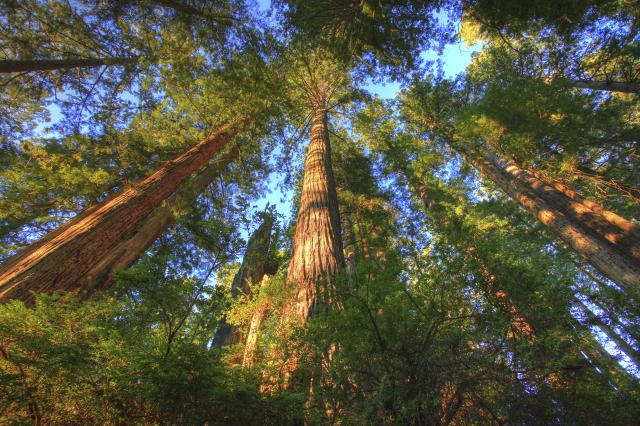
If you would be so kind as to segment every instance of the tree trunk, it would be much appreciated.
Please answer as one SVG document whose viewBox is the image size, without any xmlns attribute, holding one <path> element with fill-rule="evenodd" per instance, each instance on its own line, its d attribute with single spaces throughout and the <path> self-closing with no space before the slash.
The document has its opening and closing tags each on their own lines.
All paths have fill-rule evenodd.
<svg viewBox="0 0 640 426">
<path fill-rule="evenodd" d="M 629 93 L 640 93 L 640 85 L 636 83 L 621 82 L 609 81 L 599 81 L 577 80 L 569 80 L 570 84 L 577 88 L 595 90 Z"/>
<path fill-rule="evenodd" d="M 599 185 L 603 185 L 613 189 L 614 190 L 631 199 L 636 203 L 640 203 L 640 189 L 631 185 L 626 184 L 619 182 L 612 178 L 607 177 L 597 171 L 580 164 L 577 164 L 572 167 L 572 171 L 571 173 L 581 179 L 592 181 Z"/>
<path fill-rule="evenodd" d="M 258 340 L 260 329 L 265 318 L 269 312 L 269 306 L 264 303 L 259 303 L 256 307 L 251 320 L 250 326 L 245 345 L 242 365 L 246 368 L 249 368 L 253 366 L 255 355 L 258 345 Z M 265 281 L 262 281 L 261 286 L 263 286 Z"/>
<path fill-rule="evenodd" d="M 524 175 L 534 188 L 537 187 L 556 197 L 559 196 L 552 188 L 559 192 L 571 201 L 562 200 L 568 202 L 571 207 L 567 212 L 575 211 L 585 219 L 586 223 L 596 230 L 600 229 L 599 232 L 603 233 L 608 240 L 614 243 L 628 246 L 628 250 L 634 253 L 636 257 L 640 257 L 640 228 L 631 221 L 607 209 L 593 201 L 585 198 L 580 195 L 572 188 L 529 166 L 525 171 L 533 176 Z"/>
<path fill-rule="evenodd" d="M 8 259 L 0 268 L 0 301 L 15 299 L 33 301 L 33 292 L 43 292 L 81 290 L 84 277 L 115 247 L 124 239 L 128 238 L 144 221 L 147 216 L 166 199 L 194 172 L 201 168 L 230 141 L 237 132 L 237 127 L 225 126 L 173 160 L 168 162 L 153 174 L 121 193 L 85 211 L 29 246 L 22 252 Z"/>
<path fill-rule="evenodd" d="M 590 304 L 591 304 L 600 310 L 604 313 L 607 320 L 611 322 L 614 326 L 624 331 L 628 335 L 636 342 L 640 341 L 640 337 L 636 330 L 630 329 L 628 325 L 624 324 L 621 320 L 621 315 L 617 313 L 611 311 L 611 307 L 606 306 L 599 297 L 593 294 L 589 294 L 581 293 L 586 296 Z M 629 322 L 633 323 L 637 321 L 637 317 Z"/>
<path fill-rule="evenodd" d="M 362 251 L 363 257 L 365 261 L 369 261 L 371 258 L 370 248 L 368 235 L 365 231 L 360 209 L 360 206 L 355 203 L 351 205 L 352 210 L 354 213 L 355 223 L 358 231 L 359 237 L 362 247 Z"/>
<path fill-rule="evenodd" d="M 640 366 L 640 352 L 637 351 L 612 328 L 591 311 L 582 301 L 575 297 L 574 301 L 583 313 L 584 313 L 591 324 L 596 326 L 601 329 L 608 338 L 612 340 L 621 351 L 629 357 L 636 366 Z"/>
<path fill-rule="evenodd" d="M 274 217 L 269 214 L 265 214 L 262 223 L 253 233 L 248 242 L 243 261 L 240 268 L 234 277 L 231 287 L 231 294 L 234 299 L 240 294 L 250 294 L 250 285 L 260 283 L 266 274 L 272 274 L 276 272 L 273 263 L 270 259 L 271 238 L 274 222 Z M 242 337 L 237 330 L 223 319 L 221 324 L 217 331 L 213 341 L 213 346 L 219 348 L 232 344 L 239 343 Z"/>
<path fill-rule="evenodd" d="M 212 162 L 193 179 L 185 183 L 173 194 L 147 216 L 128 238 L 124 239 L 105 254 L 103 258 L 80 279 L 80 286 L 90 293 L 110 287 L 116 271 L 130 267 L 148 247 L 191 206 L 196 198 L 223 170 L 237 156 L 238 150 L 234 149 Z"/>
<path fill-rule="evenodd" d="M 351 215 L 351 211 L 346 203 L 341 203 L 340 214 L 342 236 L 342 240 L 346 270 L 349 276 L 349 283 L 352 288 L 353 286 L 353 274 L 355 273 L 356 261 L 356 242 Z"/>
<path fill-rule="evenodd" d="M 496 290 L 494 285 L 496 281 L 496 277 L 489 270 L 482 260 L 476 257 L 481 264 L 483 284 L 488 292 L 497 302 L 500 308 L 508 317 L 511 321 L 511 326 L 523 336 L 530 339 L 535 339 L 536 333 L 531 321 L 522 314 L 515 303 L 507 293 L 502 290 Z M 472 246 L 468 248 L 468 253 L 472 254 L 476 248 Z"/>
<path fill-rule="evenodd" d="M 516 330 L 522 335 L 529 339 L 534 339 L 536 334 L 532 322 L 521 313 L 516 304 L 506 292 L 495 289 L 496 277 L 490 270 L 484 260 L 480 257 L 476 251 L 476 247 L 472 244 L 464 244 L 455 248 L 465 253 L 465 259 L 472 259 L 480 265 L 482 283 L 488 293 L 497 303 L 500 308 L 508 317 L 514 330 Z M 422 180 L 418 179 L 414 176 L 409 176 L 407 169 L 404 172 L 408 181 L 414 186 L 418 196 L 426 210 L 431 210 L 435 205 L 434 201 L 428 197 L 428 189 Z"/>
<path fill-rule="evenodd" d="M 125 65 L 134 63 L 138 60 L 137 56 L 132 58 L 90 58 L 86 59 L 80 58 L 58 59 L 10 60 L 4 60 L 0 61 L 0 73 L 10 73 L 39 71 L 66 70 L 76 68 L 86 68 L 115 65 Z"/>
<path fill-rule="evenodd" d="M 321 297 L 328 301 L 332 277 L 344 264 L 341 238 L 340 221 L 336 190 L 332 169 L 330 145 L 327 126 L 327 112 L 323 109 L 317 109 L 314 113 L 311 134 L 311 141 L 308 147 L 305 162 L 304 178 L 296 228 L 294 236 L 292 257 L 289 266 L 287 280 L 298 288 L 294 309 L 295 313 L 304 321 L 312 314 Z M 324 290 L 319 287 L 323 284 L 318 281 L 323 281 L 325 286 Z"/>
<path fill-rule="evenodd" d="M 485 177 L 491 180 L 549 228 L 551 232 L 558 236 L 574 251 L 589 262 L 604 275 L 624 288 L 640 286 L 640 239 L 636 238 L 639 233 L 636 225 L 619 216 L 613 217 L 594 202 L 586 203 L 583 199 L 567 196 L 567 191 L 561 191 L 523 169 L 516 162 L 502 160 L 493 153 L 486 150 L 480 153 L 471 153 L 463 149 L 457 148 Z"/>
</svg>

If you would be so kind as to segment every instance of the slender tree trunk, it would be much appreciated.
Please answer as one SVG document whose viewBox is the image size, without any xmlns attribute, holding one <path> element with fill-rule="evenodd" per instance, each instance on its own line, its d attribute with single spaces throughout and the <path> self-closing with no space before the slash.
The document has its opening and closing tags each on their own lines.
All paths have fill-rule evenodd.
<svg viewBox="0 0 640 426">
<path fill-rule="evenodd" d="M 350 286 L 353 287 L 352 277 L 355 272 L 356 263 L 356 242 L 351 215 L 351 211 L 346 203 L 341 203 L 340 214 L 342 235 L 342 239 L 346 270 L 349 275 Z"/>
<path fill-rule="evenodd" d="M 619 328 L 623 330 L 626 334 L 632 337 L 636 342 L 640 340 L 640 338 L 637 332 L 631 329 L 625 324 L 621 320 L 621 315 L 617 313 L 611 311 L 611 307 L 606 306 L 596 295 L 583 293 L 589 301 L 589 303 L 593 305 L 603 312 L 606 316 L 607 320 L 611 322 L 614 326 Z M 637 316 L 636 319 L 629 322 L 637 321 Z"/>
<path fill-rule="evenodd" d="M 252 367 L 254 363 L 255 355 L 258 345 L 258 339 L 261 327 L 265 317 L 266 317 L 269 312 L 269 307 L 264 303 L 259 303 L 256 307 L 251 320 L 250 326 L 245 345 L 242 365 L 246 368 Z M 264 280 L 260 286 L 264 285 Z"/>
<path fill-rule="evenodd" d="M 287 280 L 298 287 L 294 310 L 296 315 L 305 320 L 312 314 L 321 297 L 327 301 L 333 277 L 344 264 L 342 248 L 339 211 L 336 191 L 331 162 L 331 153 L 327 125 L 327 112 L 323 109 L 316 109 L 313 118 L 311 140 L 307 150 L 301 199 L 293 242 L 293 252 L 289 266 Z M 318 288 L 322 284 L 326 285 L 324 289 Z"/>
<path fill-rule="evenodd" d="M 367 233 L 365 232 L 364 225 L 361 214 L 359 206 L 354 203 L 351 207 L 354 214 L 355 219 L 362 248 L 362 252 L 364 260 L 369 261 L 371 258 L 369 240 Z"/>
<path fill-rule="evenodd" d="M 476 247 L 472 244 L 464 244 L 456 248 L 466 253 L 464 259 L 472 259 L 479 264 L 481 271 L 481 278 L 485 289 L 498 304 L 501 310 L 510 318 L 512 327 L 526 337 L 530 339 L 535 338 L 535 330 L 531 321 L 521 313 L 516 304 L 506 292 L 495 289 L 496 277 L 490 270 L 484 260 L 480 257 L 476 251 Z M 435 206 L 435 202 L 429 198 L 429 193 L 427 188 L 423 181 L 410 173 L 404 166 L 402 170 L 410 185 L 413 186 L 416 193 L 427 211 L 432 210 Z"/>
<path fill-rule="evenodd" d="M 266 213 L 261 224 L 253 233 L 248 242 L 243 261 L 240 268 L 234 277 L 231 287 L 231 294 L 234 299 L 241 294 L 250 294 L 250 285 L 256 283 L 261 283 L 264 277 L 267 273 L 271 274 L 275 273 L 269 250 L 271 246 L 271 238 L 274 222 L 274 217 Z M 219 348 L 228 345 L 238 343 L 243 339 L 240 333 L 223 319 L 222 323 L 218 329 L 213 341 L 213 346 Z"/>
<path fill-rule="evenodd" d="M 237 132 L 237 128 L 225 126 L 173 160 L 168 162 L 152 175 L 119 194 L 85 211 L 29 246 L 22 252 L 10 258 L 0 266 L 0 301 L 19 299 L 26 301 L 33 301 L 33 292 L 44 292 L 78 290 L 83 290 L 82 284 L 84 276 L 90 271 L 115 247 L 139 227 L 148 215 L 174 192 L 193 173 L 201 168 L 230 141 Z"/>
<path fill-rule="evenodd" d="M 510 318 L 512 327 L 522 335 L 530 339 L 534 339 L 536 334 L 532 322 L 521 313 L 516 304 L 507 293 L 502 290 L 496 290 L 495 287 L 496 277 L 491 273 L 486 265 L 481 259 L 477 259 L 481 264 L 483 284 L 488 292 L 497 302 L 503 312 Z M 471 253 L 475 252 L 475 247 L 472 246 L 467 250 Z"/>
<path fill-rule="evenodd" d="M 93 67 L 119 65 L 120 66 L 135 63 L 138 59 L 137 57 L 130 58 L 92 58 L 46 59 L 22 60 L 0 60 L 0 73 L 10 73 L 38 71 L 67 70 L 77 68 L 91 68 Z"/>
<path fill-rule="evenodd" d="M 491 152 L 473 153 L 459 149 L 472 164 L 486 177 L 493 181 L 524 208 L 537 218 L 579 255 L 588 261 L 604 275 L 624 288 L 640 286 L 640 241 L 637 226 L 620 216 L 614 217 L 597 208 L 595 202 L 590 204 L 567 195 L 566 191 L 561 191 L 523 169 L 516 162 L 502 160 Z"/>
<path fill-rule="evenodd" d="M 148 247 L 191 206 L 196 198 L 224 169 L 237 156 L 238 150 L 234 149 L 212 162 L 193 179 L 184 183 L 177 191 L 164 201 L 146 217 L 130 236 L 122 240 L 105 254 L 100 261 L 96 264 L 80 279 L 79 284 L 88 294 L 110 287 L 116 272 L 131 266 Z"/>
<path fill-rule="evenodd" d="M 578 80 L 569 80 L 570 84 L 577 88 L 595 90 L 629 93 L 640 93 L 640 85 L 636 83 L 621 82 L 609 81 L 600 81 Z"/>
<path fill-rule="evenodd" d="M 585 346 L 573 338 L 570 338 L 571 342 L 578 348 L 583 356 L 596 371 L 604 376 L 612 387 L 616 389 L 621 384 L 621 380 L 629 379 L 635 383 L 637 379 L 629 374 L 619 363 L 618 359 L 602 348 L 601 343 L 594 338 L 587 341 Z M 569 325 L 577 332 L 584 327 L 579 321 L 571 317 L 568 321 Z"/>
<path fill-rule="evenodd" d="M 608 338 L 612 340 L 620 349 L 624 353 L 629 357 L 636 366 L 640 366 L 640 353 L 636 350 L 613 329 L 590 310 L 582 301 L 575 297 L 574 302 L 587 317 L 590 323 L 596 326 L 602 330 Z"/>
</svg>

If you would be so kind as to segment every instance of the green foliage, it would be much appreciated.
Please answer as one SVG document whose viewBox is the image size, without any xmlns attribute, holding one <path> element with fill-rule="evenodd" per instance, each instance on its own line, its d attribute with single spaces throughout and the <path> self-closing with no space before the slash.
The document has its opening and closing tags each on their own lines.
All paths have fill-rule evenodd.
<svg viewBox="0 0 640 426">
<path fill-rule="evenodd" d="M 625 294 L 554 240 L 552 235 L 491 182 L 475 173 L 464 156 L 465 148 L 485 147 L 538 171 L 633 221 L 639 218 L 638 94 L 584 90 L 579 83 L 598 81 L 638 84 L 638 13 L 631 1 L 594 1 L 277 1 L 271 21 L 243 1 L 139 0 L 7 1 L 0 8 L 0 60 L 103 58 L 105 66 L 7 74 L 0 76 L 0 259 L 6 259 L 69 218 L 133 185 L 226 123 L 243 125 L 231 143 L 235 158 L 130 268 L 118 272 L 114 288 L 89 301 L 72 294 L 37 295 L 35 307 L 15 301 L 0 305 L 0 424 L 293 424 L 392 425 L 457 424 L 633 424 L 640 415 L 638 370 L 602 332 L 603 323 L 635 350 L 640 342 L 639 300 Z M 349 263 L 323 296 L 326 301 L 305 324 L 291 317 L 297 287 L 286 280 L 290 234 L 275 233 L 267 253 L 244 255 L 280 268 L 244 293 L 230 291 L 245 245 L 244 230 L 254 228 L 253 202 L 267 193 L 269 172 L 300 168 L 289 157 L 291 146 L 308 135 L 309 113 L 327 111 L 343 238 L 351 241 Z M 422 63 L 426 49 L 440 50 L 455 37 L 483 45 L 464 74 L 447 80 Z M 406 84 L 396 99 L 383 101 L 360 90 L 369 82 L 391 78 Z M 253 320 L 262 316 L 251 365 L 241 365 Z M 231 324 L 239 342 L 216 350 L 215 336 Z M 125 65 L 112 64 L 119 58 L 134 59 Z"/>
<path fill-rule="evenodd" d="M 287 1 L 277 2 L 285 12 L 289 29 L 299 36 L 327 46 L 342 57 L 355 58 L 363 72 L 374 73 L 380 68 L 399 78 L 406 78 L 404 74 L 417 68 L 421 61 L 412 54 L 417 51 L 436 47 L 451 40 L 452 29 L 438 20 L 436 13 L 439 9 L 453 7 L 442 1 L 363 1 L 345 2 L 332 0 L 310 2 L 304 1 Z"/>
</svg>

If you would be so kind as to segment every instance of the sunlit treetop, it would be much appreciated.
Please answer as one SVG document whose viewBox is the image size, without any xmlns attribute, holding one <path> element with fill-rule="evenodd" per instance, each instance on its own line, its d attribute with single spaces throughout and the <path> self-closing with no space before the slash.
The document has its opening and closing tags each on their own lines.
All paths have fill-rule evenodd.
<svg viewBox="0 0 640 426">
<path fill-rule="evenodd" d="M 439 48 L 454 39 L 455 33 L 452 26 L 447 25 L 444 17 L 453 10 L 445 1 L 345 1 L 329 0 L 316 2 L 298 1 L 282 1 L 276 2 L 287 19 L 286 28 L 294 34 L 310 38 L 327 46 L 339 55 L 355 59 L 358 68 L 368 74 L 380 77 L 380 72 L 388 74 L 400 79 L 409 78 L 408 72 L 415 70 L 421 62 L 418 52 L 432 48 Z"/>
</svg>

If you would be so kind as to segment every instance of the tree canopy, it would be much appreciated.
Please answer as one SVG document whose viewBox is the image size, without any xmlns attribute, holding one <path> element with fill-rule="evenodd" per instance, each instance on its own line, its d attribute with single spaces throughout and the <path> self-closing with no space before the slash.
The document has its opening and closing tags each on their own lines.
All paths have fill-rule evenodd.
<svg viewBox="0 0 640 426">
<path fill-rule="evenodd" d="M 342 425 L 633 424 L 640 415 L 640 43 L 637 3 L 617 0 L 526 1 L 488 0 L 371 1 L 30 0 L 2 2 L 0 15 L 0 424 L 338 424 Z M 455 70 L 455 45 L 474 50 L 468 62 Z M 383 96 L 383 83 L 399 89 Z"/>
</svg>

